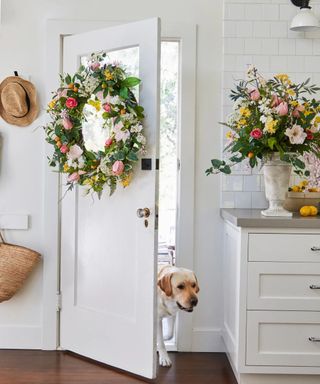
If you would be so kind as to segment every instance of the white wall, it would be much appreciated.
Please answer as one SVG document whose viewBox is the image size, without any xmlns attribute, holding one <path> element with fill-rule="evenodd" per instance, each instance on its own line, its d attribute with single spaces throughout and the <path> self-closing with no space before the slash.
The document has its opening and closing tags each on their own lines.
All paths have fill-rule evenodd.
<svg viewBox="0 0 320 384">
<path fill-rule="evenodd" d="M 299 9 L 292 4 L 290 0 L 224 0 L 224 56 L 223 107 L 225 120 L 231 109 L 232 103 L 228 96 L 237 79 L 243 78 L 248 64 L 254 64 L 262 74 L 268 77 L 278 73 L 288 73 L 293 80 L 299 82 L 309 77 L 318 85 L 320 81 L 320 31 L 304 33 L 290 31 L 289 26 L 292 19 Z M 242 166 L 233 176 L 222 177 L 222 206 L 230 208 L 263 208 L 267 207 L 264 191 L 263 178 L 256 168 L 251 174 L 251 169 Z M 320 14 L 320 0 L 313 0 L 310 4 L 318 18 Z M 293 177 L 291 183 L 296 183 Z M 225 137 L 226 129 L 223 130 Z"/>
<path fill-rule="evenodd" d="M 30 75 L 38 89 L 43 108 L 42 114 L 32 126 L 25 128 L 12 127 L 0 120 L 0 130 L 2 138 L 0 185 L 0 212 L 21 213 L 29 213 L 31 218 L 31 226 L 29 231 L 10 231 L 7 235 L 7 240 L 32 247 L 40 251 L 46 258 L 46 245 L 43 240 L 43 220 L 47 207 L 43 206 L 44 173 L 47 163 L 44 154 L 44 144 L 42 128 L 35 130 L 42 122 L 46 102 L 45 97 L 46 77 L 45 79 L 46 19 L 82 20 L 135 20 L 157 16 L 168 22 L 181 22 L 198 24 L 197 91 L 196 152 L 195 245 L 195 267 L 201 286 L 200 303 L 194 315 L 194 329 L 193 350 L 221 350 L 220 333 L 222 298 L 220 273 L 221 267 L 221 221 L 219 215 L 219 178 L 205 176 L 204 171 L 208 166 L 210 157 L 220 154 L 220 130 L 217 123 L 220 119 L 221 102 L 220 97 L 222 65 L 222 0 L 175 0 L 150 1 L 144 0 L 130 1 L 124 0 L 118 8 L 115 2 L 107 0 L 97 0 L 93 3 L 85 0 L 2 0 L 2 23 L 0 29 L 0 80 L 11 74 L 13 70 L 18 70 L 21 75 Z M 41 348 L 42 304 L 42 271 L 39 267 L 21 293 L 10 301 L 0 305 L 0 347 L 8 347 Z"/>
</svg>

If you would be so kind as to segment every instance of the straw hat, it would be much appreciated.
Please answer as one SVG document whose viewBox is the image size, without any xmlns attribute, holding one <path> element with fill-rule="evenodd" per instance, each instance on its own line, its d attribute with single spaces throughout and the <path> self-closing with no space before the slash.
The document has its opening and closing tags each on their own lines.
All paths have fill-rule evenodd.
<svg viewBox="0 0 320 384">
<path fill-rule="evenodd" d="M 26 126 L 31 124 L 36 118 L 39 111 L 39 107 L 37 101 L 36 89 L 32 83 L 23 79 L 18 76 L 11 76 L 4 79 L 0 85 L 0 115 L 7 123 L 18 126 Z"/>
</svg>

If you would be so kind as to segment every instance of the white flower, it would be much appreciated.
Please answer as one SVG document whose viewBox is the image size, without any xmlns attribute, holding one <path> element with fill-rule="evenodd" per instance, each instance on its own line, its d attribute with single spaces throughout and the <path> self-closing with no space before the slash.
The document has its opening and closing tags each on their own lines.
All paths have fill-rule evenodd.
<svg viewBox="0 0 320 384">
<path fill-rule="evenodd" d="M 300 125 L 293 125 L 292 128 L 287 128 L 285 132 L 285 135 L 288 136 L 291 144 L 303 144 L 307 136 L 303 129 Z"/>
<path fill-rule="evenodd" d="M 117 142 L 122 140 L 124 142 L 130 137 L 130 133 L 128 129 L 122 130 L 122 129 L 124 126 L 122 122 L 120 120 L 120 122 L 114 125 L 113 130 L 115 133 L 115 138 Z"/>
<path fill-rule="evenodd" d="M 83 153 L 83 151 L 77 144 L 71 146 L 67 155 L 69 159 L 74 160 L 78 159 Z"/>
<path fill-rule="evenodd" d="M 140 132 L 137 136 L 137 141 L 143 145 L 147 144 L 146 143 L 146 139 Z"/>
<path fill-rule="evenodd" d="M 141 124 L 137 124 L 133 126 L 132 126 L 130 130 L 132 133 L 138 133 L 142 131 L 143 127 Z"/>
<path fill-rule="evenodd" d="M 260 116 L 260 121 L 265 124 L 267 120 L 267 116 L 263 115 Z"/>
</svg>

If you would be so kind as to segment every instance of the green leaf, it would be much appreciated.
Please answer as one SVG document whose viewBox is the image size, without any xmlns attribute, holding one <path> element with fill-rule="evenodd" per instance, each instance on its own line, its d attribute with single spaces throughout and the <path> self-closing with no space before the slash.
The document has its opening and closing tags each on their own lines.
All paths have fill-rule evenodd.
<svg viewBox="0 0 320 384">
<path fill-rule="evenodd" d="M 122 151 L 120 151 L 115 154 L 114 155 L 114 159 L 117 160 L 121 160 L 121 161 L 125 159 L 125 153 Z"/>
<path fill-rule="evenodd" d="M 123 99 L 127 99 L 128 97 L 128 88 L 126 87 L 122 87 L 120 90 L 119 94 L 121 98 L 122 97 Z"/>
<path fill-rule="evenodd" d="M 133 87 L 139 84 L 140 84 L 141 80 L 139 78 L 133 77 L 129 77 L 124 80 L 123 80 L 121 85 L 123 86 L 121 87 L 129 87 L 127 88 Z"/>
<path fill-rule="evenodd" d="M 225 165 L 224 167 L 220 168 L 220 171 L 223 173 L 227 174 L 231 174 L 231 169 L 229 165 Z"/>
<path fill-rule="evenodd" d="M 299 159 L 297 157 L 294 161 L 294 165 L 299 168 L 301 169 L 305 169 L 305 163 Z"/>
<path fill-rule="evenodd" d="M 87 151 L 86 152 L 86 157 L 90 160 L 95 160 L 96 158 L 95 154 L 93 152 Z"/>
<path fill-rule="evenodd" d="M 71 82 L 71 77 L 68 73 L 67 76 L 66 75 L 65 80 L 66 84 L 70 84 Z"/>
<path fill-rule="evenodd" d="M 268 140 L 268 145 L 271 150 L 273 150 L 275 145 L 276 145 L 277 141 L 278 140 L 274 137 L 270 137 Z"/>
<path fill-rule="evenodd" d="M 224 162 L 218 159 L 212 159 L 211 162 L 212 166 L 217 169 L 219 169 L 224 163 Z"/>
<path fill-rule="evenodd" d="M 138 161 L 138 158 L 135 152 L 132 151 L 131 150 L 127 156 L 127 159 L 131 161 Z"/>
</svg>

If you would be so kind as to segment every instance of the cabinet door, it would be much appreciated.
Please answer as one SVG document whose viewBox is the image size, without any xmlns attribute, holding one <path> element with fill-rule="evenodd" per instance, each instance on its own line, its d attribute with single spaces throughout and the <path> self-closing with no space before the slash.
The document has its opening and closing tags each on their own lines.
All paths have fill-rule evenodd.
<svg viewBox="0 0 320 384">
<path fill-rule="evenodd" d="M 319 367 L 320 358 L 320 312 L 266 311 L 247 311 L 247 342 L 246 365 L 273 366 Z"/>
</svg>

